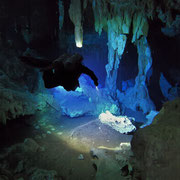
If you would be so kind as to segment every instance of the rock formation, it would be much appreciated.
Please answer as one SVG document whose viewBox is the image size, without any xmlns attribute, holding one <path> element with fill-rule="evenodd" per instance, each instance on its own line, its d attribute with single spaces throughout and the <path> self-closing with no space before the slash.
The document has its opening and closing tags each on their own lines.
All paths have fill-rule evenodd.
<svg viewBox="0 0 180 180">
<path fill-rule="evenodd" d="M 167 180 L 171 179 L 178 180 L 180 176 L 179 168 L 180 166 L 180 151 L 179 153 L 180 145 L 179 141 L 180 135 L 180 130 L 179 132 L 180 124 L 180 100 L 179 98 L 172 101 L 165 103 L 163 107 L 159 113 L 154 119 L 152 124 L 142 129 L 137 130 L 132 140 L 132 149 L 136 158 L 136 170 L 141 172 L 141 178 L 144 179 Z"/>
<path fill-rule="evenodd" d="M 131 121 L 134 121 L 134 119 L 126 116 L 117 116 L 117 117 L 113 115 L 108 111 L 104 112 L 106 113 L 101 113 L 99 116 L 99 120 L 102 121 L 100 122 L 109 126 L 120 133 L 124 133 L 126 134 L 130 132 L 132 132 L 136 130 L 136 128 L 132 123 Z"/>
</svg>

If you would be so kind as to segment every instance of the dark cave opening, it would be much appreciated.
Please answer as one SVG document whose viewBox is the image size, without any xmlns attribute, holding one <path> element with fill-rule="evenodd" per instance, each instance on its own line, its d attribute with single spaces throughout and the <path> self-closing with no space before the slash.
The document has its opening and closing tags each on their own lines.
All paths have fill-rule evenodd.
<svg viewBox="0 0 180 180">
<path fill-rule="evenodd" d="M 157 110 L 160 110 L 164 101 L 166 101 L 166 99 L 163 95 L 160 88 L 160 76 L 162 72 L 164 76 L 171 85 L 174 86 L 177 84 L 179 86 L 180 81 L 179 76 L 180 63 L 179 61 L 180 57 L 179 44 L 179 36 L 173 37 L 168 37 L 163 34 L 161 30 L 163 24 L 159 21 L 152 21 L 154 22 L 150 22 L 150 28 L 148 38 L 149 44 L 150 44 L 153 61 L 152 68 L 151 66 L 152 75 L 148 83 L 149 94 L 151 98 L 155 104 L 157 108 Z M 153 90 L 156 89 L 156 91 Z"/>
<path fill-rule="evenodd" d="M 6 125 L 7 126 L 5 126 L 1 124 L 0 127 L 0 149 L 7 148 L 10 146 L 23 141 L 26 136 L 26 138 L 32 135 L 33 127 L 31 123 L 32 123 L 32 120 L 31 120 L 33 116 L 29 115 L 24 115 L 26 116 L 21 116 L 16 118 L 11 121 L 8 121 Z"/>
<path fill-rule="evenodd" d="M 122 91 L 124 92 L 125 91 L 130 87 L 133 87 L 135 84 L 135 79 L 138 73 L 138 55 L 136 46 L 132 43 L 130 43 L 130 42 L 126 44 L 126 48 L 123 55 L 121 60 L 120 61 L 118 72 L 117 83 L 117 88 Z"/>
</svg>

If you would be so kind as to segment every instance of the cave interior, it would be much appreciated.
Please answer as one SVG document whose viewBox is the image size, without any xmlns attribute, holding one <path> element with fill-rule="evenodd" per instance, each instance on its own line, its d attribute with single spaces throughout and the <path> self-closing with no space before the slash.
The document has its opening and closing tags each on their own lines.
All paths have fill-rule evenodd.
<svg viewBox="0 0 180 180">
<path fill-rule="evenodd" d="M 0 109 L 0 180 L 95 180 L 123 180 L 127 179 L 138 180 L 180 180 L 180 174 L 180 97 L 180 0 L 174 0 L 39 0 L 0 0 L 0 94 L 1 98 Z M 87 74 L 82 73 L 79 79 L 79 87 L 72 91 L 66 91 L 63 86 L 48 89 L 44 87 L 43 73 L 39 68 L 35 68 L 24 63 L 20 60 L 19 56 L 28 56 L 41 59 L 54 60 L 66 53 L 73 55 L 78 52 L 83 58 L 82 64 L 94 72 L 98 79 L 98 87 Z"/>
</svg>

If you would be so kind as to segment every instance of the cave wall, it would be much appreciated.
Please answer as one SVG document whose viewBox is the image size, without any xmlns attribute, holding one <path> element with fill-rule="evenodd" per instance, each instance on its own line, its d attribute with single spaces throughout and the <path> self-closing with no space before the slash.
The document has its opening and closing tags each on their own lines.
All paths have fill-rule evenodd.
<svg viewBox="0 0 180 180">
<path fill-rule="evenodd" d="M 0 109 L 0 123 L 7 124 L 5 123 L 9 120 L 15 119 L 21 116 L 35 114 L 36 110 L 41 110 L 46 107 L 46 100 L 51 97 L 47 97 L 43 87 L 43 83 L 39 72 L 27 66 L 24 66 L 17 57 L 17 52 L 13 49 L 7 48 L 0 50 L 0 96 L 1 100 Z"/>
<path fill-rule="evenodd" d="M 180 100 L 178 97 L 176 100 L 170 101 L 165 103 L 159 113 L 154 119 L 153 123 L 151 125 L 136 131 L 131 142 L 133 152 L 136 158 L 136 163 L 134 168 L 135 172 L 134 173 L 134 177 L 139 177 L 139 179 L 155 179 L 160 180 L 179 179 L 180 174 L 179 170 L 180 164 L 180 155 L 179 150 L 180 146 L 179 142 L 180 132 L 179 130 L 180 126 L 179 117 L 180 119 Z"/>
<path fill-rule="evenodd" d="M 148 83 L 149 94 L 151 98 L 155 104 L 158 110 L 162 107 L 163 102 L 168 101 L 166 100 L 171 100 L 180 95 L 178 89 L 180 81 L 179 76 L 180 78 L 180 64 L 179 60 L 180 58 L 179 43 L 180 43 L 179 39 L 180 35 L 177 34 L 176 36 L 170 37 L 164 34 L 161 30 L 161 27 L 164 25 L 159 21 L 150 21 L 150 31 L 148 37 L 148 42 L 149 42 L 152 53 L 153 62 L 151 72 L 152 70 L 152 75 Z M 176 90 L 178 94 L 174 94 L 171 90 Z M 167 91 L 164 93 L 162 92 Z M 156 91 L 153 90 L 156 89 Z"/>
<path fill-rule="evenodd" d="M 22 0 L 18 1 L 16 0 L 12 1 L 8 0 L 2 0 L 0 3 L 0 23 L 1 21 L 0 28 L 0 35 L 1 43 L 4 47 L 8 45 L 14 48 L 18 51 L 24 50 L 28 47 L 40 51 L 44 51 L 48 48 L 52 46 L 55 40 L 57 40 L 59 27 L 58 26 L 59 16 L 58 9 L 58 5 L 56 2 L 48 0 L 28 0 L 26 1 Z"/>
<path fill-rule="evenodd" d="M 33 56 L 37 57 L 41 56 L 45 56 L 53 53 L 54 49 L 53 48 L 52 52 L 50 48 L 48 53 L 47 50 L 48 48 L 53 46 L 55 40 L 57 35 L 56 28 L 57 24 L 56 17 L 58 21 L 58 15 L 55 10 L 58 6 L 56 8 L 56 3 L 52 3 L 52 1 L 44 1 L 40 0 L 36 1 L 32 0 L 24 1 L 18 1 L 2 0 L 0 3 L 0 69 L 0 95 L 1 99 L 0 112 L 0 123 L 7 124 L 5 123 L 9 120 L 15 119 L 21 116 L 34 114 L 36 111 L 44 109 L 47 105 L 47 101 L 51 103 L 53 99 L 51 95 L 47 94 L 43 86 L 44 86 L 41 77 L 41 73 L 37 70 L 27 66 L 20 62 L 18 57 L 24 54 Z"/>
</svg>

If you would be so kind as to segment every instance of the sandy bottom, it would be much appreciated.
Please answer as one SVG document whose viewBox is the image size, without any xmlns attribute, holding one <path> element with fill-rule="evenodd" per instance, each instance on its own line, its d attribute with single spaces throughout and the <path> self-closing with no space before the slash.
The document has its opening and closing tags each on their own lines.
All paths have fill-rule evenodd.
<svg viewBox="0 0 180 180">
<path fill-rule="evenodd" d="M 117 132 L 109 127 L 100 123 L 96 117 L 89 116 L 87 117 L 71 118 L 65 117 L 60 115 L 60 113 L 53 110 L 48 110 L 45 112 L 39 112 L 33 116 L 29 116 L 25 118 L 21 118 L 16 121 L 9 122 L 7 126 L 0 129 L 0 152 L 6 151 L 5 148 L 9 147 L 15 144 L 24 142 L 24 138 L 31 138 L 35 140 L 40 146 L 44 148 L 44 151 L 35 153 L 28 158 L 32 165 L 41 169 L 51 170 L 55 170 L 57 172 L 60 179 L 73 180 L 91 180 L 95 179 L 96 173 L 96 169 L 93 165 L 92 159 L 92 155 L 90 153 L 91 149 L 100 147 L 114 148 L 118 146 L 122 142 L 130 142 L 132 138 L 132 135 L 127 135 L 121 134 Z M 77 159 L 81 153 L 83 156 L 83 160 Z"/>
</svg>

